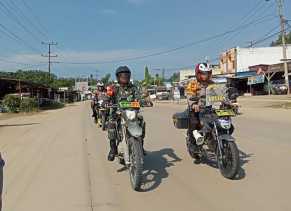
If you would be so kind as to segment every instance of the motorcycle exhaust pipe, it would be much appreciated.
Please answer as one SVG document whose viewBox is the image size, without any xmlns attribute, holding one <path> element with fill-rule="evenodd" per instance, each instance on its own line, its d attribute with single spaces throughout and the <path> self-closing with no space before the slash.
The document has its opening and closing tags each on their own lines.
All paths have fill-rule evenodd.
<svg viewBox="0 0 291 211">
<path fill-rule="evenodd" d="M 194 130 L 193 133 L 193 135 L 196 141 L 196 143 L 198 146 L 203 145 L 204 141 L 204 136 L 203 136 L 196 130 Z"/>
</svg>

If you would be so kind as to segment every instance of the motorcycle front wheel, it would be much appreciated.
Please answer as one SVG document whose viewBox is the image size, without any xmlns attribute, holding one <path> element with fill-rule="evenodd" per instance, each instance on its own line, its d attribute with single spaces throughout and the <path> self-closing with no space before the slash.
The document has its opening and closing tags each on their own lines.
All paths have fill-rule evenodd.
<svg viewBox="0 0 291 211">
<path fill-rule="evenodd" d="M 223 141 L 223 148 L 221 149 L 222 153 L 222 156 L 218 147 L 217 148 L 216 154 L 217 156 L 217 161 L 219 169 L 222 175 L 226 178 L 230 179 L 234 179 L 238 172 L 240 164 L 239 156 L 239 152 L 237 146 L 235 142 Z"/>
<path fill-rule="evenodd" d="M 143 154 L 142 141 L 138 140 L 135 138 L 131 137 L 128 141 L 129 145 L 129 151 L 130 163 L 129 170 L 131 185 L 133 189 L 137 191 L 140 190 L 141 182 L 142 182 L 143 164 Z"/>
</svg>

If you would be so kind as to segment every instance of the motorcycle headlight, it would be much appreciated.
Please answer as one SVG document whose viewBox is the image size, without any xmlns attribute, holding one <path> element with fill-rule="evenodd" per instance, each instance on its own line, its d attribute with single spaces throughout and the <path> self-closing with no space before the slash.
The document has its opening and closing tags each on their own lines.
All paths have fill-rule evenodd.
<svg viewBox="0 0 291 211">
<path fill-rule="evenodd" d="M 130 120 L 134 120 L 136 117 L 136 112 L 135 111 L 127 110 L 126 111 L 126 117 Z"/>
<path fill-rule="evenodd" d="M 231 128 L 231 120 L 229 119 L 218 119 L 219 125 L 220 123 L 221 128 L 228 130 Z"/>
</svg>

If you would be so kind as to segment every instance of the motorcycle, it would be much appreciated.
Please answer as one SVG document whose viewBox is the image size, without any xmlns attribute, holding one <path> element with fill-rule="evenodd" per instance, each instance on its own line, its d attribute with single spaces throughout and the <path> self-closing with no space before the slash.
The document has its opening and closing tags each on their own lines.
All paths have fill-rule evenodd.
<svg viewBox="0 0 291 211">
<path fill-rule="evenodd" d="M 145 123 L 142 116 L 140 114 L 140 102 L 130 102 L 125 100 L 116 105 L 110 106 L 114 109 L 117 109 L 116 113 L 117 117 L 117 121 L 115 130 L 117 135 L 118 155 L 119 163 L 126 166 L 129 171 L 131 185 L 134 190 L 138 191 L 140 188 L 142 180 L 143 165 L 144 161 L 143 142 L 145 134 Z"/>
<path fill-rule="evenodd" d="M 109 104 L 109 100 L 105 99 L 103 100 L 101 100 L 97 103 L 99 103 L 98 116 L 98 121 L 99 125 L 102 129 L 104 131 L 106 130 L 107 122 L 108 124 L 108 119 L 110 111 Z"/>
<path fill-rule="evenodd" d="M 153 107 L 153 102 L 148 98 L 142 98 L 140 102 L 142 107 Z"/>
<path fill-rule="evenodd" d="M 206 105 L 202 107 L 199 113 L 199 118 L 202 125 L 200 129 L 192 131 L 190 127 L 190 113 L 194 104 L 197 104 L 199 99 L 195 97 L 188 98 L 188 108 L 179 119 L 179 115 L 174 116 L 174 125 L 178 128 L 187 129 L 187 136 L 186 141 L 187 149 L 191 157 L 195 159 L 198 162 L 202 162 L 208 158 L 209 152 L 214 153 L 216 157 L 218 167 L 221 173 L 225 178 L 234 179 L 238 172 L 240 166 L 239 151 L 234 138 L 232 135 L 234 128 L 231 118 L 236 115 L 235 114 L 231 107 L 230 98 L 234 98 L 232 96 L 228 97 L 224 89 L 219 88 L 215 91 L 215 86 L 210 86 L 206 92 Z"/>
</svg>

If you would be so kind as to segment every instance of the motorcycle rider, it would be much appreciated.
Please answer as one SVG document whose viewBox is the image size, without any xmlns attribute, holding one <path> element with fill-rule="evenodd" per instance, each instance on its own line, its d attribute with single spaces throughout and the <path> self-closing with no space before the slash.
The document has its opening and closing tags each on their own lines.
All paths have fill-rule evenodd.
<svg viewBox="0 0 291 211">
<path fill-rule="evenodd" d="M 95 93 L 91 102 L 91 108 L 93 113 L 92 116 L 93 117 L 96 119 L 97 119 L 97 115 L 96 106 L 98 106 L 98 103 L 100 95 L 104 92 L 105 88 L 104 90 L 104 84 L 101 82 L 97 82 L 97 89 Z"/>
<path fill-rule="evenodd" d="M 193 144 L 194 146 L 193 145 L 194 152 L 198 150 L 195 139 L 194 138 L 193 131 L 203 129 L 203 122 L 202 124 L 199 117 L 200 111 L 200 107 L 205 105 L 206 101 L 206 90 L 209 85 L 215 83 L 211 80 L 212 78 L 212 70 L 209 65 L 210 64 L 204 63 L 198 63 L 195 68 L 195 72 L 196 80 L 191 81 L 188 85 L 186 90 L 188 95 L 192 97 L 196 97 L 198 100 L 194 102 L 193 103 L 190 114 L 190 124 L 188 132 L 188 136 L 190 139 L 189 143 Z"/>
<path fill-rule="evenodd" d="M 112 93 L 108 93 L 108 95 L 111 95 L 111 102 L 114 104 L 118 104 L 119 101 L 125 98 L 130 101 L 139 101 L 140 99 L 140 95 L 136 86 L 133 85 L 130 81 L 131 77 L 131 73 L 130 69 L 126 66 L 119 66 L 116 71 L 116 75 L 117 83 L 113 85 L 108 90 Z M 110 150 L 108 156 L 108 161 L 114 161 L 115 157 L 118 153 L 116 139 L 116 131 L 115 126 L 117 123 L 116 110 L 112 109 L 114 110 L 110 113 L 108 127 L 108 138 L 110 142 Z"/>
</svg>

